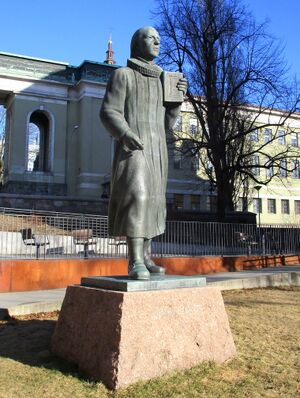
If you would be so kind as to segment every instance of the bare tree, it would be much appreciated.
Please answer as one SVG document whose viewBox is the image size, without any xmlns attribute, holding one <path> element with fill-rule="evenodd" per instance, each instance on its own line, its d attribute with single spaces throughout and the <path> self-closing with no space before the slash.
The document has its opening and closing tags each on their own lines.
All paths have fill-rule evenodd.
<svg viewBox="0 0 300 398">
<path fill-rule="evenodd" d="M 291 134 L 289 124 L 290 116 L 298 110 L 299 98 L 295 84 L 289 85 L 286 78 L 287 72 L 286 65 L 282 57 L 283 49 L 274 38 L 267 33 L 265 23 L 258 25 L 251 14 L 235 0 L 157 0 L 157 8 L 154 13 L 162 40 L 161 62 L 165 68 L 175 69 L 184 73 L 189 82 L 188 98 L 201 127 L 201 134 L 174 134 L 174 139 L 186 154 L 199 157 L 208 178 L 216 188 L 218 216 L 220 220 L 224 219 L 226 212 L 233 210 L 238 191 L 249 189 L 251 180 L 256 184 L 267 184 L 272 179 L 280 174 L 282 167 L 289 171 L 294 167 L 288 162 L 284 163 L 287 159 L 295 157 L 295 148 L 288 145 L 282 146 L 275 151 L 270 149 L 278 138 L 278 130 L 283 136 Z M 258 126 L 261 130 L 273 128 L 273 134 L 266 139 L 256 141 L 255 136 Z M 260 169 L 269 170 L 265 179 L 266 173 L 258 173 Z M 258 155 L 261 163 L 254 164 L 254 160 Z"/>
</svg>

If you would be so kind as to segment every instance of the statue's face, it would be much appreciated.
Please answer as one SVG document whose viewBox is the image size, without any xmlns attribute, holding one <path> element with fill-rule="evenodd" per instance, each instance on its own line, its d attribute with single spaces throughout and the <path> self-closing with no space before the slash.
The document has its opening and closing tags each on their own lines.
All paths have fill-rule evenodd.
<svg viewBox="0 0 300 398">
<path fill-rule="evenodd" d="M 157 31 L 153 28 L 149 28 L 142 31 L 139 40 L 139 56 L 148 61 L 152 61 L 159 55 L 160 43 L 160 37 Z"/>
</svg>

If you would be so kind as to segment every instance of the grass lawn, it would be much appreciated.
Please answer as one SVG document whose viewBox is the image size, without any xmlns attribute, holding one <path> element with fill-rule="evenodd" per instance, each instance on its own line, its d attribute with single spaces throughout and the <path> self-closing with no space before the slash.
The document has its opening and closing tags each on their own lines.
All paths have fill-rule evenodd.
<svg viewBox="0 0 300 398">
<path fill-rule="evenodd" d="M 77 369 L 51 355 L 49 348 L 50 340 L 58 314 L 56 313 L 34 315 L 0 322 L 0 398 L 78 398 L 101 397 L 129 398 L 158 397 L 165 398 L 176 397 L 249 398 L 272 397 L 295 398 L 300 396 L 300 287 L 294 288 L 262 289 L 231 291 L 223 292 L 224 299 L 238 353 L 233 360 L 220 366 L 210 363 L 203 364 L 188 371 L 174 373 L 148 382 L 138 383 L 126 389 L 111 393 L 100 383 L 89 382 Z"/>
</svg>

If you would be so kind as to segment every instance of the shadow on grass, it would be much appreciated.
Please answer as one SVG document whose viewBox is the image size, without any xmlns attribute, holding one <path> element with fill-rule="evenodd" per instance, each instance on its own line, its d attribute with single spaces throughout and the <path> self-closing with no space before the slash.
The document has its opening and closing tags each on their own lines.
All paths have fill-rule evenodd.
<svg viewBox="0 0 300 398">
<path fill-rule="evenodd" d="M 71 375 L 83 380 L 89 380 L 79 370 L 75 364 L 71 364 L 55 356 L 51 351 L 51 338 L 56 324 L 56 320 L 42 320 L 36 319 L 22 320 L 11 318 L 0 324 L 0 356 L 4 358 L 9 358 L 27 365 L 46 368 L 59 371 L 67 375 Z"/>
</svg>

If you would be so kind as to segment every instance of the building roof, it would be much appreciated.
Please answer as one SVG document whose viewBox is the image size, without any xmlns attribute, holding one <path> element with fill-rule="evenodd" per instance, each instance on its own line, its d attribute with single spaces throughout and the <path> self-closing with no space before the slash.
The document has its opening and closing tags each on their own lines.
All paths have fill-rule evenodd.
<svg viewBox="0 0 300 398">
<path fill-rule="evenodd" d="M 9 76 L 23 78 L 53 81 L 64 83 L 74 84 L 82 79 L 100 82 L 106 82 L 114 69 L 120 66 L 85 60 L 78 66 L 72 66 L 67 63 L 42 59 L 20 55 L 0 52 L 0 76 L 5 77 Z"/>
</svg>

